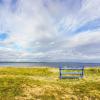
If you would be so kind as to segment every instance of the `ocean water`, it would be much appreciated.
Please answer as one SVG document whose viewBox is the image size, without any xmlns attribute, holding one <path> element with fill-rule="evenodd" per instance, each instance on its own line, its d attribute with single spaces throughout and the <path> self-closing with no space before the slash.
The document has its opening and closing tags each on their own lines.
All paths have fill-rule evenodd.
<svg viewBox="0 0 100 100">
<path fill-rule="evenodd" d="M 62 66 L 73 67 L 78 67 L 82 66 L 87 67 L 99 67 L 100 65 L 100 63 L 86 63 L 72 62 L 0 62 L 0 67 L 34 67 L 38 66 L 41 67 L 47 66 L 48 67 L 58 67 Z"/>
</svg>

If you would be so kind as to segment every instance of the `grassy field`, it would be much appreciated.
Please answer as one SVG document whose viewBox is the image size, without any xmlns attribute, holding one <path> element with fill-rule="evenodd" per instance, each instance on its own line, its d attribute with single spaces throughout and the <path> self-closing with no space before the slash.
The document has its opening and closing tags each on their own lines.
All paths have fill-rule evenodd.
<svg viewBox="0 0 100 100">
<path fill-rule="evenodd" d="M 64 79 L 60 80 L 59 77 L 59 70 L 56 68 L 45 68 L 47 67 L 41 68 L 19 68 L 9 67 L 3 68 L 2 66 L 0 69 L 0 100 L 100 100 L 100 68 L 89 68 L 85 69 L 85 75 L 83 79 Z"/>
</svg>

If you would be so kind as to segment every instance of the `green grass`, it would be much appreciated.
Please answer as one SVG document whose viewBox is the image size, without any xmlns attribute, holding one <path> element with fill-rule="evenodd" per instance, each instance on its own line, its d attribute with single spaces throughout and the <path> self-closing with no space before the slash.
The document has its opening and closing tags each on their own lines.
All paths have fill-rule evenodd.
<svg viewBox="0 0 100 100">
<path fill-rule="evenodd" d="M 83 79 L 64 79 L 60 80 L 59 77 L 59 69 L 55 68 L 46 68 L 48 67 L 40 68 L 22 68 L 8 67 L 4 67 L 6 68 L 1 67 L 0 70 L 0 100 L 100 100 L 100 68 L 86 68 L 85 71 L 85 75 Z"/>
</svg>

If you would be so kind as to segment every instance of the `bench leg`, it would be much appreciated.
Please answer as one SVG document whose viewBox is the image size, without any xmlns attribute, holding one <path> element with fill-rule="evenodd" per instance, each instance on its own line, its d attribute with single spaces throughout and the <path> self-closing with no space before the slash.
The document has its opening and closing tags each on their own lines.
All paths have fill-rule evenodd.
<svg viewBox="0 0 100 100">
<path fill-rule="evenodd" d="M 59 78 L 62 79 L 61 69 L 59 67 Z"/>
</svg>

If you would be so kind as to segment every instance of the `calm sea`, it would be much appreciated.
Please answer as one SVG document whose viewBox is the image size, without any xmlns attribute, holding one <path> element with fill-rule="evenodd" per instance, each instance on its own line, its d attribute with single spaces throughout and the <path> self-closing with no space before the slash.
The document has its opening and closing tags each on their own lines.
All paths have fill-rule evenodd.
<svg viewBox="0 0 100 100">
<path fill-rule="evenodd" d="M 55 67 L 65 66 L 76 67 L 84 66 L 87 67 L 94 67 L 98 66 L 99 68 L 100 64 L 100 63 L 85 63 L 71 62 L 0 62 L 0 67 L 10 67 L 8 66 L 13 67 L 37 67 L 35 66 L 44 67 L 42 66 Z"/>
</svg>

